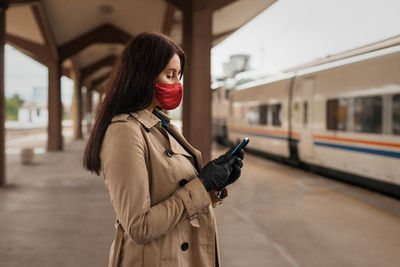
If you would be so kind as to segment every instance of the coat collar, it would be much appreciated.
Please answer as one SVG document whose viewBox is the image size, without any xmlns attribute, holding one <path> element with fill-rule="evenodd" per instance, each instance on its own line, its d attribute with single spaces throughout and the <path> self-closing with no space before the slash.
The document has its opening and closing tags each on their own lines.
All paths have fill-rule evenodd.
<svg viewBox="0 0 400 267">
<path fill-rule="evenodd" d="M 115 116 L 112 120 L 112 122 L 121 121 L 126 121 L 130 115 L 132 116 L 147 128 L 149 129 L 158 123 L 162 124 L 161 123 L 160 119 L 150 111 L 146 109 L 138 111 L 129 113 L 130 114 L 120 114 Z M 184 144 L 194 155 L 197 160 L 199 168 L 201 169 L 203 165 L 202 166 L 202 161 L 201 152 L 193 147 L 183 136 L 179 130 L 174 124 L 170 124 L 171 118 L 165 113 L 159 110 L 156 110 L 161 117 L 169 124 L 169 129 L 172 133 L 174 137 Z M 168 137 L 171 149 L 175 153 L 187 154 L 186 150 L 185 150 L 179 145 L 177 141 Z"/>
<path fill-rule="evenodd" d="M 149 129 L 159 122 L 160 122 L 160 119 L 147 109 L 143 109 L 143 110 L 129 113 L 147 128 L 149 128 Z M 159 115 L 169 124 L 171 119 L 167 114 L 159 110 L 156 110 Z"/>
<path fill-rule="evenodd" d="M 170 131 L 174 137 L 175 138 L 185 145 L 194 155 L 197 161 L 198 165 L 198 166 L 201 170 L 203 166 L 201 152 L 193 147 L 184 137 L 179 130 L 174 124 L 170 124 L 170 128 L 169 126 Z M 187 153 L 176 141 L 170 139 L 171 147 L 174 153 L 175 152 L 179 152 L 179 150 L 183 150 Z M 172 143 L 176 143 L 173 146 Z"/>
<path fill-rule="evenodd" d="M 172 133 L 174 137 L 184 144 L 194 155 L 198 163 L 198 166 L 201 170 L 202 166 L 202 161 L 201 152 L 193 147 L 183 136 L 175 125 L 171 124 L 170 123 L 171 118 L 165 113 L 157 109 L 156 111 L 167 123 L 170 126 L 169 129 Z M 161 123 L 160 119 L 150 111 L 146 109 L 140 111 L 134 112 L 129 113 L 147 128 L 149 129 L 158 123 L 162 124 Z M 190 155 L 178 144 L 178 142 L 173 139 L 169 137 L 169 141 L 171 149 L 174 153 L 178 153 Z"/>
</svg>

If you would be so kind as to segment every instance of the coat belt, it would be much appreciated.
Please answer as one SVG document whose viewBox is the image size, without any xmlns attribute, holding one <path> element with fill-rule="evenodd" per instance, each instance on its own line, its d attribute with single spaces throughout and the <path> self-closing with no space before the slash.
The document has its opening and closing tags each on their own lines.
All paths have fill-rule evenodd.
<svg viewBox="0 0 400 267">
<path fill-rule="evenodd" d="M 116 235 L 115 239 L 113 255 L 111 267 L 117 267 L 120 265 L 120 261 L 122 246 L 124 231 L 121 225 L 118 220 L 117 220 L 115 224 L 116 230 Z"/>
</svg>

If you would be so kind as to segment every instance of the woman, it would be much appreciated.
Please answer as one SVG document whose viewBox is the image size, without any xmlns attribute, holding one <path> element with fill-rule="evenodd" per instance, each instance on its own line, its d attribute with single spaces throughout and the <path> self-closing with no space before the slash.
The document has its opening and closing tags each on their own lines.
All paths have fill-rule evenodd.
<svg viewBox="0 0 400 267">
<path fill-rule="evenodd" d="M 102 173 L 116 214 L 116 236 L 110 251 L 109 266 L 149 267 L 158 266 L 182 266 L 210 267 L 219 266 L 216 227 L 213 209 L 227 194 L 225 187 L 238 179 L 241 173 L 243 150 L 237 156 L 231 157 L 231 150 L 203 167 L 200 152 L 191 146 L 180 133 L 176 126 L 170 123 L 170 118 L 159 109 L 174 109 L 180 104 L 182 97 L 182 86 L 179 81 L 183 74 L 185 63 L 185 55 L 181 48 L 165 35 L 152 33 L 142 33 L 128 43 L 115 66 L 111 77 L 106 87 L 105 96 L 100 106 L 93 129 L 84 154 L 84 167 L 89 170 L 98 174 Z"/>
</svg>

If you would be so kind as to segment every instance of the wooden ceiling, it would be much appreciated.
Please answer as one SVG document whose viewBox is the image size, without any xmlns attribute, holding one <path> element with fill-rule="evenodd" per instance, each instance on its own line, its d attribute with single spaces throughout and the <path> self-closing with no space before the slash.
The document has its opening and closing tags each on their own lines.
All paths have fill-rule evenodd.
<svg viewBox="0 0 400 267">
<path fill-rule="evenodd" d="M 7 5 L 6 20 L 6 42 L 47 66 L 51 57 L 61 60 L 64 74 L 68 76 L 72 68 L 76 68 L 80 71 L 85 83 L 95 83 L 100 85 L 111 70 L 116 58 L 121 52 L 126 41 L 140 32 L 151 31 L 164 32 L 180 44 L 182 40 L 182 13 L 179 8 L 185 0 L 65 0 L 0 0 L 0 4 Z M 218 44 L 243 25 L 274 3 L 277 0 L 214 0 L 213 27 L 213 45 Z"/>
</svg>

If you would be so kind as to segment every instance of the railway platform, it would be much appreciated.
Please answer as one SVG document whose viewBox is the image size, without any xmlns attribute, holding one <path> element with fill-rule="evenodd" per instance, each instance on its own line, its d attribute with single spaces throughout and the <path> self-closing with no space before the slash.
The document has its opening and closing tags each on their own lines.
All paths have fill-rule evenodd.
<svg viewBox="0 0 400 267">
<path fill-rule="evenodd" d="M 272 266 L 276 267 L 321 266 L 400 266 L 400 201 L 385 196 L 309 173 L 255 156 L 246 153 L 242 178 L 229 188 L 229 197 L 216 210 L 222 261 L 222 266 L 233 267 L 253 266 L 257 267 Z M 34 165 L 20 165 L 18 153 L 7 154 L 7 169 L 8 185 L 0 189 L 0 252 L 1 266 L 38 266 L 42 267 L 65 266 L 107 266 L 109 248 L 114 237 L 114 213 L 102 178 L 83 170 L 80 163 L 86 139 L 78 141 L 67 141 L 63 152 L 46 152 L 35 155 Z M 214 146 L 212 155 L 216 156 L 228 148 Z"/>
</svg>

